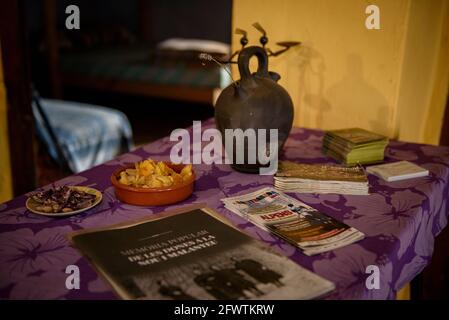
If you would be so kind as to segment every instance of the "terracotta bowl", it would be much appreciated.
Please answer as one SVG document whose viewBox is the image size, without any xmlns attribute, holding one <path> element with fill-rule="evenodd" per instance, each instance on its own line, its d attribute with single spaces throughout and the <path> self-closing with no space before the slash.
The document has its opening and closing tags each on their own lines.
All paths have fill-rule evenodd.
<svg viewBox="0 0 449 320">
<path fill-rule="evenodd" d="M 119 168 L 111 175 L 111 181 L 115 189 L 115 194 L 120 201 L 130 204 L 144 206 L 159 206 L 171 204 L 182 201 L 190 196 L 193 192 L 195 177 L 195 173 L 193 170 L 190 179 L 180 184 L 176 184 L 175 186 L 156 188 L 143 188 L 124 185 L 119 182 L 120 172 L 129 168 L 135 168 L 131 164 L 130 166 Z M 169 162 L 164 162 L 176 172 L 179 173 L 185 165 L 181 164 L 173 164 Z"/>
</svg>

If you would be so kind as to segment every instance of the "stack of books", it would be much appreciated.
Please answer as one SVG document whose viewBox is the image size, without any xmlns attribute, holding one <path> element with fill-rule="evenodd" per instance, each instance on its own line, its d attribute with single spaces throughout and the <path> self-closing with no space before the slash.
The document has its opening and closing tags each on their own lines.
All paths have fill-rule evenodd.
<svg viewBox="0 0 449 320">
<path fill-rule="evenodd" d="M 327 131 L 323 139 L 323 152 L 327 155 L 346 165 L 351 166 L 358 164 L 366 164 L 377 163 L 383 161 L 385 148 L 388 143 L 388 138 L 384 136 L 359 128 L 352 128 L 348 129 Z"/>
<path fill-rule="evenodd" d="M 364 238 L 364 234 L 358 230 L 319 211 L 308 205 L 272 188 L 267 187 L 254 192 L 238 196 L 221 199 L 227 209 L 248 220 L 266 231 L 270 232 L 297 247 L 301 249 L 304 254 L 309 255 L 313 255 L 329 251 L 349 245 L 358 241 Z"/>
<path fill-rule="evenodd" d="M 277 190 L 285 192 L 308 193 L 326 194 L 331 193 L 358 195 L 369 195 L 369 186 L 366 174 L 362 167 L 358 166 L 352 167 L 343 167 L 334 165 L 318 164 L 300 164 L 288 161 L 283 161 L 279 163 L 278 171 L 274 177 L 274 185 Z"/>
</svg>

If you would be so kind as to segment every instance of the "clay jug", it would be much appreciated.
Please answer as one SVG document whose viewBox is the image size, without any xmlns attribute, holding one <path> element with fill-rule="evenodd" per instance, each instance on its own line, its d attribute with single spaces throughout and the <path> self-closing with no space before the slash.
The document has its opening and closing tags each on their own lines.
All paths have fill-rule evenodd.
<svg viewBox="0 0 449 320">
<path fill-rule="evenodd" d="M 256 135 L 256 145 L 253 138 L 245 138 L 244 140 L 234 139 L 233 149 L 227 148 L 226 151 L 234 169 L 242 172 L 259 173 L 260 166 L 268 166 L 260 161 L 258 151 L 262 145 L 266 146 L 265 150 L 270 150 L 268 145 L 270 136 L 270 129 L 278 129 L 277 150 L 279 154 L 291 130 L 293 121 L 293 103 L 287 91 L 276 82 L 281 78 L 278 74 L 268 71 L 268 57 L 266 52 L 262 47 L 252 46 L 243 49 L 238 56 L 238 67 L 241 79 L 231 84 L 223 90 L 217 100 L 215 107 L 215 119 L 217 127 L 221 133 L 225 146 L 226 129 L 240 129 L 244 131 L 248 129 L 255 129 Z M 257 72 L 251 74 L 249 67 L 249 61 L 252 56 L 256 56 L 258 61 Z M 261 141 L 257 133 L 259 129 L 266 129 L 265 141 Z M 241 153 L 239 160 L 237 156 L 244 149 L 243 162 Z M 248 156 L 248 151 L 253 157 Z"/>
</svg>

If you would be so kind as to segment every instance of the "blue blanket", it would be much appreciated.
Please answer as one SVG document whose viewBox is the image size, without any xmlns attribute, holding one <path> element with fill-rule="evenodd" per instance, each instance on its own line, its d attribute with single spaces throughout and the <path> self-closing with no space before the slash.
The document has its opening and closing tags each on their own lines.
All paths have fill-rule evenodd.
<svg viewBox="0 0 449 320">
<path fill-rule="evenodd" d="M 58 100 L 40 99 L 40 103 L 57 137 L 58 141 L 67 160 L 69 168 L 75 173 L 83 171 L 114 158 L 119 154 L 127 151 L 131 149 L 133 144 L 132 130 L 129 122 L 127 118 L 122 112 L 112 109 L 99 106 Z M 36 121 L 36 125 L 38 134 L 48 148 L 51 157 L 57 161 L 62 161 L 58 159 L 56 147 L 51 138 L 34 103 L 33 106 L 33 111 Z"/>
</svg>

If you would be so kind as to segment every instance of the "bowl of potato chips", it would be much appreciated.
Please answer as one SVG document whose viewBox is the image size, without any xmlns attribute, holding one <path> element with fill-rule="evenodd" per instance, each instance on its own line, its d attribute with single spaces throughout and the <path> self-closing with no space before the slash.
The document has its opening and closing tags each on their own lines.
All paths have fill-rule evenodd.
<svg viewBox="0 0 449 320">
<path fill-rule="evenodd" d="M 161 161 L 157 162 L 151 159 L 146 159 L 129 166 L 116 170 L 111 177 L 111 181 L 114 187 L 117 198 L 123 202 L 130 204 L 145 206 L 156 206 L 172 204 L 183 200 L 187 198 L 192 194 L 195 180 L 195 174 L 191 164 L 187 165 Z"/>
</svg>

